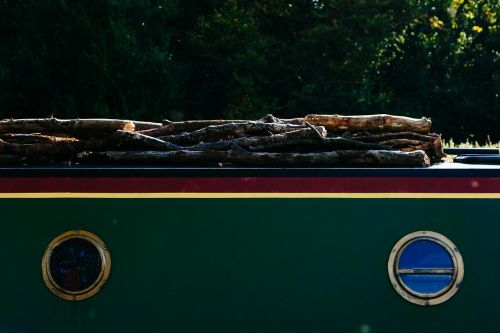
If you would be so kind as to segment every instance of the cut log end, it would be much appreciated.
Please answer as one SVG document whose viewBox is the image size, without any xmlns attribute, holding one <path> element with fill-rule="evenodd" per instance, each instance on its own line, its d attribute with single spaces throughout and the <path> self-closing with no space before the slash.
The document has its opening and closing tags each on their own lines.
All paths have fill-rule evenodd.
<svg viewBox="0 0 500 333">
<path fill-rule="evenodd" d="M 126 122 L 121 130 L 129 132 L 131 132 L 135 131 L 135 126 L 134 122 Z"/>
</svg>

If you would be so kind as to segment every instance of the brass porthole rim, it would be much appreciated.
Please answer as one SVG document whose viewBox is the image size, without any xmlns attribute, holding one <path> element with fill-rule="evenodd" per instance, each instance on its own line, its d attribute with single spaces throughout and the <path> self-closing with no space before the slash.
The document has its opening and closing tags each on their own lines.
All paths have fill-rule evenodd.
<svg viewBox="0 0 500 333">
<path fill-rule="evenodd" d="M 394 288 L 403 298 L 412 303 L 424 306 L 441 304 L 451 298 L 458 290 L 462 283 L 464 275 L 464 266 L 463 259 L 458 249 L 453 242 L 443 235 L 432 231 L 418 231 L 409 234 L 400 239 L 393 247 L 389 256 L 388 265 L 388 272 L 391 283 Z M 454 267 L 454 273 L 452 280 L 447 288 L 433 295 L 420 295 L 414 292 L 409 291 L 402 282 L 396 272 L 396 265 L 398 264 L 401 253 L 407 246 L 416 241 L 423 239 L 429 239 L 434 241 L 445 248 L 448 252 L 453 261 Z"/>
<path fill-rule="evenodd" d="M 84 230 L 72 230 L 63 233 L 54 238 L 47 247 L 42 258 L 41 269 L 42 267 L 42 277 L 48 289 L 57 296 L 63 299 L 73 301 L 82 300 L 90 297 L 98 293 L 109 277 L 111 266 L 111 260 L 109 252 L 104 242 L 96 235 Z M 49 266 L 52 253 L 55 248 L 63 242 L 74 238 L 79 238 L 84 239 L 90 242 L 95 246 L 99 253 L 101 258 L 101 269 L 99 275 L 94 283 L 89 287 L 83 290 L 75 292 L 60 287 L 54 280 L 51 275 Z"/>
</svg>

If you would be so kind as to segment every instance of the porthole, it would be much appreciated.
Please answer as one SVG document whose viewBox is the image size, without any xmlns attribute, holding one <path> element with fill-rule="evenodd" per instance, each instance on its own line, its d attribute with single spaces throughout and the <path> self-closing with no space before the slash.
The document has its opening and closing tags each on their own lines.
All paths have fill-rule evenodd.
<svg viewBox="0 0 500 333">
<path fill-rule="evenodd" d="M 462 282 L 464 274 L 464 266 L 461 254 L 456 246 L 446 237 L 438 233 L 430 231 L 419 231 L 407 235 L 397 242 L 390 253 L 388 264 L 388 271 L 391 283 L 395 289 L 402 297 L 411 302 L 420 305 L 435 305 L 446 301 L 457 292 Z"/>
<path fill-rule="evenodd" d="M 111 265 L 111 261 L 108 249 L 100 238 L 89 232 L 81 230 L 76 230 L 63 233 L 51 241 L 46 250 L 42 259 L 42 273 L 45 284 L 54 294 L 66 300 L 73 300 L 73 301 L 85 299 L 94 295 L 100 290 L 109 277 Z"/>
</svg>

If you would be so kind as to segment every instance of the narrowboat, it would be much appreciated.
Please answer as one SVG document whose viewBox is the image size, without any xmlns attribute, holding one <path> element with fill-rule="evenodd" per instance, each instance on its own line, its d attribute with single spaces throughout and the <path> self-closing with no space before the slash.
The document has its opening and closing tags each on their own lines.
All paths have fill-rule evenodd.
<svg viewBox="0 0 500 333">
<path fill-rule="evenodd" d="M 500 301 L 495 288 L 500 272 L 500 264 L 493 260 L 500 252 L 497 248 L 500 231 L 500 167 L 448 163 L 427 168 L 189 168 L 130 166 L 4 167 L 0 169 L 0 209 L 2 213 L 2 300 L 0 304 L 0 332 L 21 333 L 96 332 L 385 332 L 494 332 L 498 326 L 495 313 L 500 310 Z"/>
</svg>

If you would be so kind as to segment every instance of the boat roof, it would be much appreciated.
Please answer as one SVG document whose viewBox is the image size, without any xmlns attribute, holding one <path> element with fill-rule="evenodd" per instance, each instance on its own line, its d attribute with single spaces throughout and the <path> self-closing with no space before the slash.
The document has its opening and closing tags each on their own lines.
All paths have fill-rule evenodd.
<svg viewBox="0 0 500 333">
<path fill-rule="evenodd" d="M 180 167 L 151 165 L 151 166 L 90 165 L 56 166 L 52 165 L 46 166 L 21 166 L 0 167 L 0 177 L 500 177 L 500 165 L 445 163 L 441 163 L 425 168 L 367 168 L 311 167 L 307 168 L 253 167 L 237 167 L 233 166 L 211 167 Z"/>
</svg>

